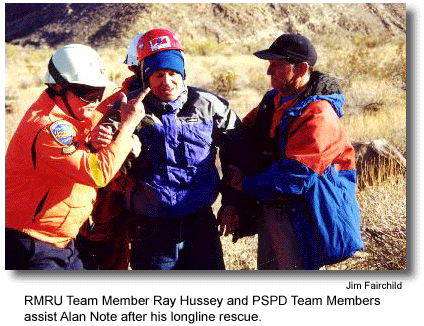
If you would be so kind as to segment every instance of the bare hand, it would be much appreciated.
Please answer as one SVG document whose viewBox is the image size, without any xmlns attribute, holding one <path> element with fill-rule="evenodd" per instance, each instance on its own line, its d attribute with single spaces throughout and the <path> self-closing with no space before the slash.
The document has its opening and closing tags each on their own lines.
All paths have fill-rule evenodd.
<svg viewBox="0 0 424 326">
<path fill-rule="evenodd" d="M 218 218 L 219 229 L 220 235 L 228 236 L 230 234 L 234 233 L 237 228 L 238 228 L 239 224 L 239 217 L 238 212 L 236 208 L 232 206 L 223 206 L 219 209 L 217 220 Z"/>
<path fill-rule="evenodd" d="M 99 150 L 107 146 L 111 143 L 113 139 L 112 128 L 109 126 L 102 125 L 98 125 L 92 130 L 91 135 L 91 143 L 93 147 L 97 150 Z"/>
<path fill-rule="evenodd" d="M 124 93 L 120 93 L 119 99 L 121 100 L 120 111 L 121 123 L 130 125 L 136 127 L 145 116 L 145 111 L 144 106 L 142 102 L 146 95 L 151 91 L 149 87 L 144 90 L 144 91 L 140 93 L 138 97 L 129 101 Z"/>
</svg>

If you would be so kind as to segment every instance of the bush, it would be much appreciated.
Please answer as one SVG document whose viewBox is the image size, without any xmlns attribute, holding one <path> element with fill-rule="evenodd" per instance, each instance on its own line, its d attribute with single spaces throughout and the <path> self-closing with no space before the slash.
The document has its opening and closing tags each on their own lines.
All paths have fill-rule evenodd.
<svg viewBox="0 0 424 326">
<path fill-rule="evenodd" d="M 16 102 L 18 98 L 16 92 L 16 90 L 12 90 L 11 88 L 6 88 L 5 101 L 5 112 L 8 114 L 13 113 L 15 110 L 16 112 Z"/>
<path fill-rule="evenodd" d="M 223 51 L 226 47 L 225 45 L 220 43 L 215 39 L 207 38 L 209 39 L 195 40 L 188 40 L 184 42 L 185 52 L 192 55 L 198 55 L 205 56 L 219 53 L 223 52 Z"/>
<path fill-rule="evenodd" d="M 219 72 L 213 74 L 212 79 L 213 77 L 213 88 L 216 93 L 223 96 L 227 96 L 232 92 L 236 90 L 236 82 L 238 77 L 234 71 L 230 70 L 227 70 Z"/>
</svg>

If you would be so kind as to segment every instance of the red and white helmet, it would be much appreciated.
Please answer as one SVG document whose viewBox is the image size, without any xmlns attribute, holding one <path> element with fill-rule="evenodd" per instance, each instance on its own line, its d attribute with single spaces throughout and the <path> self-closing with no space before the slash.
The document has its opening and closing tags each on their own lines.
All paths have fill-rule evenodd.
<svg viewBox="0 0 424 326">
<path fill-rule="evenodd" d="M 176 34 L 171 31 L 172 30 L 158 28 L 148 31 L 139 39 L 137 46 L 137 57 L 139 64 L 147 57 L 151 55 L 162 51 L 169 50 L 176 50 L 185 51 L 179 40 Z"/>
</svg>

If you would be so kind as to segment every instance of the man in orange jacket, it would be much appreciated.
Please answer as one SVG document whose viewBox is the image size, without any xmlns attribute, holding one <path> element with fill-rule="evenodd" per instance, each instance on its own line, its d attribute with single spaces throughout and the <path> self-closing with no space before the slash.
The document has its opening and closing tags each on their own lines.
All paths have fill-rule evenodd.
<svg viewBox="0 0 424 326">
<path fill-rule="evenodd" d="M 96 153 L 91 153 L 86 142 L 96 118 L 96 107 L 108 82 L 105 73 L 103 63 L 96 52 L 90 47 L 78 44 L 72 44 L 63 47 L 56 51 L 49 62 L 46 83 L 48 87 L 26 113 L 9 144 L 6 154 L 5 177 L 6 269 L 54 269 L 67 270 L 82 269 L 82 265 L 74 245 L 74 239 L 80 227 L 90 216 L 96 196 L 96 188 L 103 187 L 113 178 L 132 149 L 134 129 L 144 116 L 144 107 L 141 101 L 149 90 L 143 93 L 136 99 L 127 104 L 125 95 L 119 95 L 122 99 L 121 118 L 125 121 L 111 144 Z"/>
</svg>

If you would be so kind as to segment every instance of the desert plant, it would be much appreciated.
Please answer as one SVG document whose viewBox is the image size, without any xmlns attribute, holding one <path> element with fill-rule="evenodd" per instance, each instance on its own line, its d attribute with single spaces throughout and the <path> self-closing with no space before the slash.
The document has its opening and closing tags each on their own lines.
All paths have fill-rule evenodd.
<svg viewBox="0 0 424 326">
<path fill-rule="evenodd" d="M 6 89 L 5 100 L 5 111 L 8 115 L 16 110 L 16 102 L 18 98 L 16 92 L 17 91 L 14 91 L 9 88 Z"/>
<path fill-rule="evenodd" d="M 238 77 L 234 71 L 230 70 L 225 70 L 223 71 L 217 72 L 213 74 L 212 79 L 213 77 L 213 84 L 212 86 L 215 92 L 223 96 L 228 96 L 229 94 L 237 89 L 236 86 L 237 77 Z"/>
<path fill-rule="evenodd" d="M 195 39 L 191 40 L 189 39 L 185 40 L 183 44 L 187 53 L 193 55 L 208 56 L 222 52 L 227 46 L 221 43 L 219 43 L 216 39 L 212 38 L 199 39 L 201 40 Z"/>
</svg>

